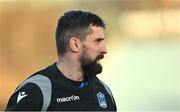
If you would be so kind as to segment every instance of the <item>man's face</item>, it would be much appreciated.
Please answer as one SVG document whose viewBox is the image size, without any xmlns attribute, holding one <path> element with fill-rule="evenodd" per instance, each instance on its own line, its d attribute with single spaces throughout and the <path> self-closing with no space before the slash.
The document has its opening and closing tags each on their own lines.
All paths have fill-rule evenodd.
<svg viewBox="0 0 180 112">
<path fill-rule="evenodd" d="M 85 75 L 94 75 L 98 74 L 102 72 L 102 67 L 99 61 L 100 59 L 104 58 L 104 54 L 106 54 L 107 53 L 104 41 L 104 36 L 103 29 L 102 27 L 92 26 L 91 25 L 91 30 L 92 30 L 90 34 L 86 36 L 86 38 L 83 42 L 83 49 L 82 54 L 80 58 L 81 66 Z"/>
</svg>

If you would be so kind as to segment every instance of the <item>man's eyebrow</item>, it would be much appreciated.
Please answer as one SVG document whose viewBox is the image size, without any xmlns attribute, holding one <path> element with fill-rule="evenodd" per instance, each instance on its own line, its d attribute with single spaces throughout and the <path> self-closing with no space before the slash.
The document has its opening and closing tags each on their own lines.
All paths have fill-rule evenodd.
<svg viewBox="0 0 180 112">
<path fill-rule="evenodd" d="M 99 42 L 106 39 L 103 37 L 104 38 L 101 37 L 100 37 L 95 40 L 98 42 Z"/>
</svg>

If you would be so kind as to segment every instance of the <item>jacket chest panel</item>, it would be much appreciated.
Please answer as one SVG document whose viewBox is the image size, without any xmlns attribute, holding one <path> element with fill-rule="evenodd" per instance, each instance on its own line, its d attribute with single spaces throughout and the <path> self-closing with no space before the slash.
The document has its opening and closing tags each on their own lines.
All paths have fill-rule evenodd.
<svg viewBox="0 0 180 112">
<path fill-rule="evenodd" d="M 51 104 L 49 108 L 49 109 L 58 110 L 108 110 L 106 109 L 110 108 L 109 103 L 109 96 L 105 93 L 101 91 L 97 91 L 92 92 L 88 91 L 79 91 L 73 92 L 65 90 L 57 89 L 56 88 L 56 92 L 52 92 L 55 93 L 52 95 Z"/>
<path fill-rule="evenodd" d="M 92 98 L 93 97 L 88 95 L 90 94 L 87 92 L 81 92 L 83 93 L 77 92 L 65 92 L 63 93 L 57 92 L 52 96 L 51 103 L 51 107 L 56 110 L 92 110 L 92 108 L 96 109 L 96 104 Z"/>
</svg>

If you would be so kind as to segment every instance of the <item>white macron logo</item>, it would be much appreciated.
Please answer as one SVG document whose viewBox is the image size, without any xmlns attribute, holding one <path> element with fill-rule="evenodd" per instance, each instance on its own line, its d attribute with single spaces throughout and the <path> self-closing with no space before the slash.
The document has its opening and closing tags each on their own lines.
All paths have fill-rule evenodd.
<svg viewBox="0 0 180 112">
<path fill-rule="evenodd" d="M 57 103 L 64 102 L 73 101 L 80 100 L 80 97 L 79 96 L 71 95 L 73 96 L 59 98 L 55 99 L 57 100 Z"/>
<path fill-rule="evenodd" d="M 29 95 L 24 93 L 26 92 L 22 91 L 24 92 L 19 92 L 17 99 L 17 103 L 22 99 L 27 96 Z"/>
</svg>

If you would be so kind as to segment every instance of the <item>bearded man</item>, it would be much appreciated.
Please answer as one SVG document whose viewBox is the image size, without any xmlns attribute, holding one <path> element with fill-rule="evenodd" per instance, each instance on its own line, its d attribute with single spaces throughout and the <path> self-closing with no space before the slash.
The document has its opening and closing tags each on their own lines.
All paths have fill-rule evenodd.
<svg viewBox="0 0 180 112">
<path fill-rule="evenodd" d="M 14 93 L 11 97 L 8 103 L 6 110 L 24 110 L 28 111 L 33 110 L 39 110 L 44 111 L 48 110 L 53 111 L 110 111 L 116 111 L 116 105 L 112 94 L 110 90 L 107 85 L 100 80 L 96 75 L 102 72 L 102 67 L 99 61 L 104 58 L 104 56 L 107 52 L 105 45 L 105 38 L 104 34 L 105 24 L 103 20 L 98 16 L 90 12 L 78 11 L 68 11 L 59 19 L 56 31 L 56 42 L 58 57 L 57 62 L 44 69 L 40 71 L 35 73 L 18 86 Z"/>
</svg>

